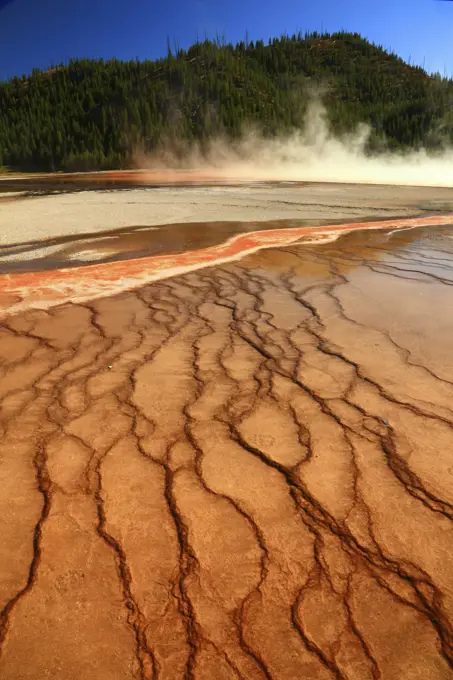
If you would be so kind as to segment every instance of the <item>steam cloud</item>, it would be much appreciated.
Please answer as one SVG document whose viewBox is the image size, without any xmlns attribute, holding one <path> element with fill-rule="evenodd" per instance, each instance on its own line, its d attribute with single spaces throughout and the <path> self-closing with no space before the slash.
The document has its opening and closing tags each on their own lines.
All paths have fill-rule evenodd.
<svg viewBox="0 0 453 680">
<path fill-rule="evenodd" d="M 199 146 L 193 146 L 189 149 L 179 146 L 177 154 L 168 147 L 159 155 L 136 154 L 137 165 L 142 169 L 192 171 L 214 179 L 229 181 L 302 181 L 451 187 L 453 187 L 453 149 L 446 148 L 440 153 L 430 154 L 425 149 L 403 153 L 388 152 L 372 156 L 365 151 L 370 129 L 365 125 L 360 125 L 354 133 L 337 138 L 330 132 L 325 109 L 319 101 L 313 101 L 308 108 L 304 128 L 286 136 L 268 139 L 255 130 L 246 132 L 239 141 L 233 143 L 220 138 L 211 139 L 202 151 Z"/>
</svg>

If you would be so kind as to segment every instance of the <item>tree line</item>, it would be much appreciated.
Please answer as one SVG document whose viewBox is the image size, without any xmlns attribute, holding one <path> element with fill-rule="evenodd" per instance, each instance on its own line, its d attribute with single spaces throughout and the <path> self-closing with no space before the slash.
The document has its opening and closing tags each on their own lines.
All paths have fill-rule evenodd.
<svg viewBox="0 0 453 680">
<path fill-rule="evenodd" d="M 69 170 L 110 169 L 130 166 L 135 149 L 151 152 L 169 143 L 201 143 L 218 134 L 233 138 L 239 137 L 246 124 L 257 124 L 264 135 L 273 136 L 302 126 L 307 105 L 314 91 L 321 91 L 331 129 L 338 134 L 349 132 L 363 122 L 373 127 L 368 146 L 370 153 L 382 148 L 399 149 L 424 146 L 434 150 L 453 140 L 453 80 L 427 74 L 422 68 L 412 66 L 357 34 L 339 32 L 333 33 L 285 36 L 268 41 L 243 41 L 234 45 L 212 40 L 199 41 L 186 50 L 169 48 L 167 57 L 153 61 L 134 61 L 75 59 L 65 64 L 0 83 L 0 165 L 23 170 Z"/>
</svg>

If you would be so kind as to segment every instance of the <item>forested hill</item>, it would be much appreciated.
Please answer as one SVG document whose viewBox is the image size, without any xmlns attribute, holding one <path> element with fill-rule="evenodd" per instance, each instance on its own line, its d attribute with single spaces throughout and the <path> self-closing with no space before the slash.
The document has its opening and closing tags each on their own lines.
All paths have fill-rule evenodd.
<svg viewBox="0 0 453 680">
<path fill-rule="evenodd" d="M 374 130 L 370 143 L 371 150 L 379 146 L 384 138 L 391 148 L 425 145 L 433 148 L 446 138 L 453 140 L 453 80 L 429 75 L 421 68 L 408 65 L 401 59 L 355 34 L 343 33 L 282 37 L 265 44 L 261 41 L 232 45 L 209 41 L 199 42 L 187 50 L 170 50 L 166 58 L 154 61 L 80 60 L 0 84 L 0 166 L 32 170 L 113 168 L 130 164 L 132 148 L 153 150 L 164 140 L 202 140 L 219 133 L 238 136 L 245 123 L 257 122 L 266 136 L 302 126 L 305 107 L 314 90 L 321 89 L 333 130 L 340 133 L 350 130 L 362 121 L 370 123 Z"/>
</svg>

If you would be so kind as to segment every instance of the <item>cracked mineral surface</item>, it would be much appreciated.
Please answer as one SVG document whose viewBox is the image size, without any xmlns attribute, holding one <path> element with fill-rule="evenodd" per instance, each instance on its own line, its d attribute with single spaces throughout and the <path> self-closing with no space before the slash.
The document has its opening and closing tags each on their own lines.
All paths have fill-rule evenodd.
<svg viewBox="0 0 453 680">
<path fill-rule="evenodd" d="M 445 680 L 453 677 L 453 492 L 453 228 L 445 217 L 425 227 L 351 231 L 328 243 L 285 242 L 231 261 L 222 257 L 203 263 L 203 250 L 192 252 L 192 270 L 172 276 L 176 254 L 167 277 L 147 283 L 138 278 L 116 294 L 96 295 L 95 286 L 82 296 L 73 279 L 53 295 L 57 272 L 8 274 L 1 277 L 0 380 L 0 677 L 4 680 L 221 680 L 226 679 L 319 680 Z M 152 269 L 153 258 L 87 267 L 86 271 L 101 287 L 107 267 Z M 42 275 L 47 297 L 33 296 Z M 31 303 L 47 299 L 41 310 Z"/>
</svg>

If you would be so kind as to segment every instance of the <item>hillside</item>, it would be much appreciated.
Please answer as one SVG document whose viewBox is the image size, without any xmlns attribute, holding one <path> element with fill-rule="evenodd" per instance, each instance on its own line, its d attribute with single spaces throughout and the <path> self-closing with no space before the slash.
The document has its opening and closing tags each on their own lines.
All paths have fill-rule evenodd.
<svg viewBox="0 0 453 680">
<path fill-rule="evenodd" d="M 357 34 L 341 33 L 283 37 L 265 44 L 261 41 L 228 45 L 206 41 L 156 61 L 80 60 L 0 84 L 0 164 L 23 170 L 36 170 L 114 168 L 129 165 L 132 150 L 138 148 L 150 151 L 169 140 L 184 141 L 202 140 L 219 133 L 238 137 L 245 123 L 257 123 L 267 136 L 302 126 L 306 104 L 314 91 L 321 91 L 333 130 L 340 133 L 353 129 L 362 121 L 371 124 L 374 131 L 369 143 L 370 150 L 382 147 L 383 139 L 390 149 L 424 145 L 434 148 L 447 139 L 453 141 L 453 81 L 427 75 L 421 68 L 408 65 L 402 59 L 368 42 Z"/>
</svg>

